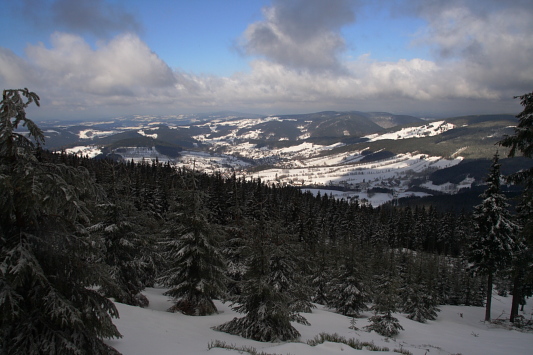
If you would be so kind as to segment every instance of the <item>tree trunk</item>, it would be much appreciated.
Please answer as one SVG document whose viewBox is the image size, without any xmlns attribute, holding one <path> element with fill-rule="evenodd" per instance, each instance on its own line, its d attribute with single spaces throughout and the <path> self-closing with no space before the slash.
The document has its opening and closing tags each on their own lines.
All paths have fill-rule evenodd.
<svg viewBox="0 0 533 355">
<path fill-rule="evenodd" d="M 491 311 L 492 293 L 493 277 L 493 273 L 489 271 L 488 276 L 487 283 L 486 298 L 486 302 L 485 321 L 490 323 L 491 319 Z"/>
<path fill-rule="evenodd" d="M 511 310 L 510 317 L 510 322 L 514 322 L 515 318 L 518 314 L 518 310 L 521 296 L 520 284 L 521 274 L 521 270 L 516 270 L 513 282 L 513 287 L 512 294 L 513 294 Z"/>
</svg>

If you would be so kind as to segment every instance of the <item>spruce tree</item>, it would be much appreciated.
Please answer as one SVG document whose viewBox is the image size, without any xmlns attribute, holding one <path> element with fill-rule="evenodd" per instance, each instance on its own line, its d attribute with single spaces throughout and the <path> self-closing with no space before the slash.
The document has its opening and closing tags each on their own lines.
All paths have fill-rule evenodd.
<svg viewBox="0 0 533 355">
<path fill-rule="evenodd" d="M 342 245 L 341 248 L 343 250 L 341 263 L 335 275 L 331 278 L 328 293 L 327 303 L 328 307 L 334 309 L 341 314 L 355 317 L 359 316 L 361 312 L 367 309 L 366 303 L 371 299 L 366 274 L 363 267 L 364 263 L 359 259 L 362 259 L 362 254 L 352 241 Z"/>
<path fill-rule="evenodd" d="M 323 247 L 318 252 L 311 264 L 311 274 L 310 283 L 312 290 L 312 301 L 316 303 L 325 305 L 328 301 L 329 297 L 329 291 L 331 284 L 332 268 L 329 261 L 329 257 L 327 249 L 324 244 L 318 244 Z"/>
<path fill-rule="evenodd" d="M 521 184 L 524 189 L 517 208 L 522 227 L 521 239 L 524 245 L 524 247 L 514 260 L 512 269 L 513 285 L 513 298 L 510 317 L 512 323 L 518 313 L 518 306 L 524 302 L 526 296 L 531 296 L 533 292 L 533 273 L 532 269 L 533 261 L 533 168 L 529 168 L 518 172 L 510 176 L 509 180 L 514 183 Z M 515 128 L 513 135 L 504 137 L 499 143 L 503 146 L 510 148 L 508 156 L 513 158 L 518 152 L 525 157 L 529 158 L 533 158 L 533 92 L 514 98 L 519 98 L 524 109 L 517 116 L 519 123 Z"/>
<path fill-rule="evenodd" d="M 147 307 L 148 299 L 141 293 L 144 288 L 145 272 L 152 270 L 149 263 L 144 258 L 150 259 L 149 254 L 152 248 L 149 237 L 139 234 L 138 229 L 143 228 L 135 222 L 134 215 L 127 215 L 133 211 L 125 206 L 126 201 L 116 201 L 97 205 L 100 211 L 105 216 L 103 220 L 89 228 L 93 234 L 99 236 L 104 247 L 102 254 L 102 259 L 109 267 L 109 271 L 114 283 L 109 287 L 103 287 L 101 291 L 108 297 L 112 297 L 118 302 L 136 306 Z"/>
<path fill-rule="evenodd" d="M 244 263 L 245 272 L 239 286 L 240 293 L 232 298 L 234 310 L 245 315 L 213 328 L 217 330 L 259 341 L 283 341 L 292 340 L 300 336 L 299 332 L 291 325 L 291 321 L 307 322 L 295 311 L 294 304 L 298 297 L 294 292 L 299 287 L 296 269 L 295 258 L 277 234 L 284 229 L 268 216 L 264 207 L 267 198 L 263 193 L 263 185 L 259 182 L 249 203 L 248 217 L 244 227 L 246 231 L 246 247 L 243 252 L 246 259 Z"/>
<path fill-rule="evenodd" d="M 375 281 L 372 310 L 374 311 L 374 315 L 368 319 L 370 324 L 364 328 L 370 331 L 374 331 L 379 334 L 388 337 L 392 337 L 398 334 L 403 328 L 400 324 L 397 318 L 392 315 L 398 308 L 400 302 L 399 291 L 399 283 L 398 276 L 396 272 L 396 267 L 394 251 L 389 251 L 388 258 L 375 259 L 375 262 L 383 261 L 381 268 L 375 277 Z"/>
<path fill-rule="evenodd" d="M 496 272 L 502 270 L 510 265 L 516 252 L 520 249 L 520 244 L 517 239 L 519 232 L 519 227 L 513 220 L 508 209 L 508 204 L 505 195 L 501 194 L 500 183 L 500 165 L 498 161 L 498 153 L 496 153 L 493 158 L 490 170 L 487 179 L 487 188 L 484 193 L 480 195 L 482 202 L 476 206 L 473 216 L 476 230 L 471 242 L 470 248 L 469 261 L 473 263 L 473 270 L 480 274 L 487 276 L 486 305 L 485 320 L 490 322 L 491 318 L 490 312 L 491 308 L 493 277 Z"/>
<path fill-rule="evenodd" d="M 240 318 L 234 318 L 233 320 L 216 327 L 214 329 L 232 334 L 259 341 L 283 341 L 292 340 L 300 336 L 299 332 L 289 323 L 295 319 L 295 312 L 289 307 L 292 300 L 289 293 L 285 290 L 279 282 L 286 272 L 292 272 L 292 266 L 279 257 L 282 252 L 279 248 L 263 240 L 254 237 L 252 242 L 248 244 L 246 268 L 243 280 L 240 285 L 241 294 L 233 297 L 233 310 L 246 315 Z"/>
<path fill-rule="evenodd" d="M 290 315 L 290 320 L 301 324 L 310 325 L 306 319 L 299 313 L 311 313 L 314 306 L 311 302 L 311 289 L 307 284 L 300 266 L 304 261 L 298 257 L 296 246 L 292 245 L 288 239 L 286 239 L 287 235 L 283 232 L 283 228 L 279 224 L 273 227 L 273 243 L 274 247 L 270 258 L 271 283 L 273 288 L 279 292 L 286 295 L 288 300 L 288 307 Z"/>
<path fill-rule="evenodd" d="M 37 147 L 44 142 L 44 134 L 25 114 L 25 108 L 33 102 L 38 105 L 39 97 L 26 89 L 20 90 L 4 90 L 0 110 L 0 354 L 107 354 L 118 353 L 104 342 L 103 338 L 121 337 L 111 319 L 119 314 L 113 303 L 95 290 L 95 286 L 112 284 L 104 266 L 95 262 L 99 249 L 98 241 L 93 240 L 86 227 L 90 221 L 88 206 L 101 191 L 90 177 L 86 169 L 39 161 Z M 23 126 L 28 130 L 27 136 L 14 131 Z"/>
<path fill-rule="evenodd" d="M 402 308 L 404 313 L 407 313 L 407 317 L 418 322 L 424 323 L 428 320 L 436 320 L 439 309 L 437 308 L 438 300 L 433 282 L 435 276 L 434 272 L 436 268 L 436 261 L 432 260 L 427 256 L 420 252 L 415 261 L 413 255 L 409 255 L 411 264 L 410 275 L 402 292 L 404 299 Z"/>
<path fill-rule="evenodd" d="M 165 259 L 169 261 L 167 267 L 160 279 L 163 284 L 171 288 L 164 294 L 173 297 L 175 304 L 168 310 L 173 311 L 179 311 L 185 314 L 203 316 L 218 312 L 213 299 L 224 296 L 226 289 L 225 263 L 219 245 L 217 230 L 214 225 L 209 222 L 208 212 L 202 205 L 204 194 L 196 188 L 195 172 L 190 172 L 192 184 L 185 184 L 188 190 L 178 191 L 173 214 L 167 224 L 166 237 L 162 244 Z"/>
<path fill-rule="evenodd" d="M 361 312 L 367 309 L 366 303 L 370 298 L 365 285 L 361 280 L 361 276 L 357 271 L 347 269 L 342 267 L 338 274 L 331 282 L 327 304 L 329 308 L 331 308 L 344 315 L 355 317 L 359 316 Z"/>
</svg>

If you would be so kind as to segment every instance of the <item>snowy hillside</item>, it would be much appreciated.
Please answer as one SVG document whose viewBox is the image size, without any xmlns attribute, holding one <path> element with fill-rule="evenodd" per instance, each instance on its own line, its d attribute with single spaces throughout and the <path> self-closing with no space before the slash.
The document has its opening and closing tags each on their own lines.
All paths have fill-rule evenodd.
<svg viewBox="0 0 533 355">
<path fill-rule="evenodd" d="M 437 185 L 428 179 L 434 171 L 458 165 L 465 159 L 472 159 L 472 155 L 490 158 L 495 151 L 494 144 L 511 128 L 512 116 L 475 116 L 433 121 L 410 122 L 408 126 L 392 126 L 385 130 L 374 122 L 390 125 L 401 118 L 375 113 L 371 118 L 355 113 L 323 112 L 317 114 L 247 118 L 234 116 L 214 117 L 203 121 L 192 118 L 173 117 L 136 116 L 129 120 L 71 127 L 70 131 L 79 141 L 66 151 L 93 157 L 103 152 L 122 156 L 125 160 L 169 162 L 178 167 L 186 167 L 211 174 L 220 173 L 225 176 L 235 174 L 249 178 L 259 178 L 270 184 L 301 186 L 317 191 L 325 188 L 340 198 L 361 200 L 376 206 L 397 198 L 445 193 L 451 195 L 482 181 L 466 174 L 452 183 Z M 363 122 L 375 125 L 371 133 L 364 136 L 353 135 L 353 127 Z M 181 152 L 170 157 L 155 149 L 155 145 L 165 145 L 166 141 Z M 57 127 L 46 132 L 60 132 Z M 98 142 L 108 142 L 99 146 Z M 334 186 L 338 191 L 331 191 Z"/>
<path fill-rule="evenodd" d="M 303 186 L 314 186 L 317 190 L 322 186 L 338 186 L 350 190 L 337 197 L 364 200 L 376 206 L 395 198 L 425 194 L 408 191 L 410 182 L 414 175 L 452 166 L 461 162 L 462 158 L 458 155 L 452 159 L 413 153 L 399 154 L 377 161 L 363 162 L 368 151 L 364 149 L 360 151 L 349 151 L 341 153 L 331 153 L 329 152 L 346 144 L 340 143 L 326 146 L 307 142 L 302 142 L 285 147 L 268 149 L 265 145 L 260 147 L 235 134 L 246 125 L 240 123 L 229 134 L 210 139 L 206 135 L 196 137 L 211 146 L 212 152 L 224 148 L 224 154 L 256 160 L 263 160 L 274 168 L 252 173 L 250 177 L 263 179 L 262 181 L 284 185 Z M 456 127 L 444 121 L 436 121 L 419 126 L 401 129 L 390 133 L 367 136 L 369 142 L 387 139 L 391 140 L 426 137 L 438 135 Z M 240 163 L 237 167 L 227 161 L 220 165 L 213 157 L 208 157 L 209 164 L 196 160 L 208 172 L 219 171 L 223 172 L 232 169 L 241 170 L 247 165 Z M 452 193 L 457 190 L 459 186 L 432 186 L 433 190 Z M 390 193 L 373 193 L 372 188 L 386 188 Z M 276 117 L 270 117 L 263 120 L 280 120 Z M 470 182 L 463 183 L 460 187 L 468 187 Z M 211 131 L 216 132 L 218 128 L 211 126 Z M 182 161 L 190 162 L 192 158 L 188 157 Z M 263 132 L 253 131 L 256 136 Z M 243 173 L 248 175 L 244 169 Z"/>
<path fill-rule="evenodd" d="M 72 154 L 84 156 L 89 156 L 87 157 L 93 158 L 103 152 L 98 147 L 92 146 L 76 146 L 71 148 L 65 149 L 66 154 Z"/>
<path fill-rule="evenodd" d="M 221 324 L 241 315 L 232 311 L 229 305 L 215 302 L 221 313 L 212 316 L 196 317 L 165 311 L 171 304 L 168 298 L 162 295 L 164 289 L 147 289 L 145 293 L 150 300 L 150 305 L 147 309 L 117 304 L 121 319 L 114 321 L 124 338 L 106 341 L 125 355 L 191 355 L 202 354 L 219 355 L 244 354 L 237 351 L 218 348 L 209 349 L 208 345 L 212 342 L 218 340 L 237 347 L 252 347 L 268 354 L 315 355 L 352 354 L 356 355 L 371 354 L 396 354 L 403 349 L 404 354 L 423 355 L 449 355 L 453 354 L 474 355 L 524 355 L 532 353 L 533 341 L 533 333 L 510 330 L 507 326 L 484 323 L 484 307 L 441 306 L 437 320 L 428 322 L 424 324 L 413 321 L 399 314 L 395 315 L 404 329 L 395 339 L 385 338 L 373 332 L 369 333 L 363 329 L 371 313 L 365 313 L 363 317 L 356 320 L 357 331 L 350 329 L 350 318 L 337 314 L 319 305 L 311 314 L 304 315 L 312 325 L 308 326 L 297 324 L 293 324 L 301 334 L 300 342 L 288 343 L 262 343 L 212 330 L 211 327 Z M 355 350 L 344 344 L 328 342 L 312 347 L 305 342 L 324 332 L 371 343 L 380 347 L 386 347 L 388 351 Z M 506 319 L 510 308 L 510 298 L 494 295 L 492 312 L 494 320 L 500 316 Z M 523 314 L 527 320 L 531 318 L 531 305 L 528 303 Z"/>
<path fill-rule="evenodd" d="M 211 132 L 216 132 L 218 126 L 239 122 L 239 126 L 226 135 L 211 139 L 201 136 L 195 137 L 210 145 L 210 152 L 183 151 L 180 158 L 172 159 L 157 153 L 154 149 L 122 148 L 120 153 L 124 159 L 137 161 L 157 159 L 161 162 L 170 161 L 177 166 L 184 166 L 208 173 L 220 172 L 226 174 L 236 171 L 251 178 L 259 178 L 268 183 L 298 186 L 314 186 L 318 189 L 322 186 L 340 186 L 350 190 L 337 197 L 364 200 L 376 206 L 396 198 L 425 194 L 408 192 L 409 183 L 414 175 L 456 165 L 463 159 L 459 156 L 449 160 L 438 157 L 432 157 L 421 154 L 399 154 L 377 161 L 363 162 L 368 151 L 349 151 L 341 153 L 330 153 L 333 149 L 345 146 L 342 142 L 327 146 L 305 142 L 281 148 L 270 149 L 266 147 L 260 147 L 239 136 L 239 143 L 235 142 L 237 131 L 258 122 L 267 122 L 280 119 L 274 116 L 262 119 L 216 122 L 209 123 Z M 410 138 L 439 134 L 454 127 L 442 121 L 378 136 L 373 136 L 371 140 Z M 248 174 L 247 169 L 252 166 L 249 160 L 262 161 L 274 168 Z M 82 154 L 94 154 L 96 147 L 79 147 L 68 151 L 73 152 L 78 151 Z M 390 193 L 372 193 L 372 188 L 386 188 Z M 441 191 L 453 192 L 454 187 L 446 186 Z M 225 153 L 214 153 L 222 147 Z M 433 190 L 440 190 L 439 186 L 433 186 Z M 250 134 L 260 134 L 252 130 Z"/>
<path fill-rule="evenodd" d="M 378 133 L 366 136 L 365 138 L 368 138 L 370 142 L 380 140 L 387 139 L 396 140 L 414 138 L 418 138 L 438 135 L 456 127 L 453 124 L 447 123 L 444 121 L 435 121 L 422 126 L 414 127 L 409 127 L 398 130 L 393 132 L 382 134 L 378 134 Z"/>
</svg>

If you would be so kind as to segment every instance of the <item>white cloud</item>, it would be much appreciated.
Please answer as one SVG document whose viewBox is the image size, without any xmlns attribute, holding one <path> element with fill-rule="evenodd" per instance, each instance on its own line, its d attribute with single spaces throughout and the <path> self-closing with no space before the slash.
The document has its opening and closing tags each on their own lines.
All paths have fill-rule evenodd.
<svg viewBox="0 0 533 355">
<path fill-rule="evenodd" d="M 55 33 L 52 37 L 52 48 L 46 48 L 42 45 L 28 46 L 27 53 L 29 59 L 42 73 L 62 86 L 82 92 L 100 95 L 111 95 L 128 96 L 142 93 L 148 89 L 172 86 L 175 80 L 171 69 L 137 37 L 129 34 L 119 36 L 95 49 L 91 48 L 81 37 L 62 33 Z"/>
</svg>

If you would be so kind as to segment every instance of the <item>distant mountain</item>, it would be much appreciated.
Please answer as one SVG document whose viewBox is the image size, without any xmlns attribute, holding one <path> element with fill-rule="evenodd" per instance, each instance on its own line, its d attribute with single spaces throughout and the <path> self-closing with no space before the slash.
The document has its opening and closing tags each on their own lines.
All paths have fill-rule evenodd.
<svg viewBox="0 0 533 355">
<path fill-rule="evenodd" d="M 141 131 L 140 135 L 156 135 L 162 140 L 187 147 L 201 142 L 193 137 L 204 135 L 212 138 L 225 135 L 231 130 L 237 130 L 234 135 L 236 139 L 251 139 L 255 141 L 267 141 L 274 142 L 282 140 L 296 141 L 309 138 L 320 139 L 359 137 L 378 132 L 383 129 L 409 123 L 421 123 L 421 119 L 410 116 L 393 115 L 388 113 L 340 112 L 330 111 L 317 113 L 268 117 L 229 111 L 211 113 L 167 116 L 133 115 L 92 122 L 40 122 L 46 133 L 46 146 L 51 149 L 63 148 L 83 143 L 106 145 L 133 135 Z"/>
<path fill-rule="evenodd" d="M 373 133 L 380 131 L 382 127 L 372 121 L 369 117 L 355 113 L 336 113 L 328 117 L 325 115 L 312 121 L 309 125 L 308 129 L 310 132 L 311 137 L 318 138 L 326 137 L 337 138 L 350 136 L 354 136 L 358 137 Z"/>
<path fill-rule="evenodd" d="M 362 113 L 363 115 L 367 115 L 372 121 L 378 125 L 383 128 L 388 128 L 410 124 L 420 124 L 424 121 L 421 119 L 413 116 L 401 115 L 396 115 L 384 112 L 371 112 L 367 113 Z"/>
<path fill-rule="evenodd" d="M 255 114 L 238 112 L 234 111 L 216 111 L 218 112 L 206 113 L 188 115 L 191 117 L 194 117 L 199 120 L 205 121 L 218 120 L 225 120 L 239 118 L 239 119 L 244 118 L 250 119 L 264 117 L 264 115 Z"/>
<path fill-rule="evenodd" d="M 282 119 L 295 119 L 299 122 L 311 122 L 308 129 L 312 132 L 311 137 L 334 137 L 357 136 L 362 136 L 380 131 L 383 128 L 388 128 L 411 123 L 421 123 L 422 119 L 411 116 L 398 115 L 382 112 L 366 112 L 353 111 L 347 112 L 326 111 L 317 113 L 281 116 Z"/>
<path fill-rule="evenodd" d="M 419 118 L 382 112 L 347 112 L 325 111 L 315 113 L 275 116 L 244 115 L 232 112 L 188 115 L 162 116 L 137 115 L 98 122 L 49 124 L 42 127 L 47 137 L 46 147 L 53 150 L 83 151 L 83 155 L 92 150 L 128 159 L 151 159 L 168 160 L 178 165 L 184 165 L 208 172 L 238 172 L 274 183 L 343 190 L 343 198 L 359 198 L 377 205 L 400 197 L 454 194 L 483 183 L 489 161 L 497 150 L 503 159 L 507 152 L 496 144 L 505 134 L 512 134 L 518 119 L 511 115 L 476 115 L 436 120 L 424 120 Z M 516 160 L 509 164 L 509 172 L 516 171 L 529 163 L 529 160 Z"/>
</svg>

